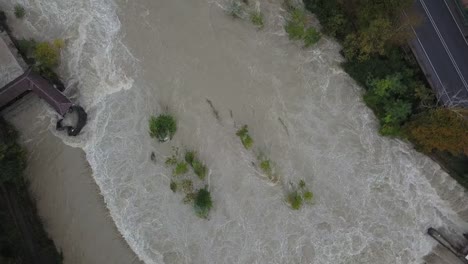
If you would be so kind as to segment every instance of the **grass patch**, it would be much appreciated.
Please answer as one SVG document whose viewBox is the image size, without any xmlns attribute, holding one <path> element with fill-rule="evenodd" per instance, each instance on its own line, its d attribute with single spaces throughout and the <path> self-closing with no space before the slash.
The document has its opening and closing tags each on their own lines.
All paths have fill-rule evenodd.
<svg viewBox="0 0 468 264">
<path fill-rule="evenodd" d="M 212 201 L 210 192 L 208 191 L 206 187 L 204 188 L 199 190 L 196 195 L 194 202 L 194 208 L 197 215 L 201 218 L 207 218 L 212 207 Z"/>
<path fill-rule="evenodd" d="M 242 143 L 246 149 L 250 149 L 251 148 L 253 144 L 253 140 L 250 136 L 248 131 L 248 127 L 249 126 L 245 125 L 243 127 L 236 132 L 236 134 L 240 139 Z"/>
<path fill-rule="evenodd" d="M 188 172 L 188 164 L 185 162 L 178 162 L 176 166 L 173 171 L 173 175 L 176 176 L 182 175 Z"/>
<path fill-rule="evenodd" d="M 14 7 L 14 14 L 16 18 L 21 19 L 25 17 L 26 13 L 25 8 L 20 4 L 16 4 Z"/>
<path fill-rule="evenodd" d="M 157 138 L 159 142 L 164 142 L 170 140 L 174 135 L 177 129 L 176 120 L 170 115 L 164 114 L 162 114 L 157 117 L 153 116 L 150 117 L 149 124 L 149 132 L 151 137 L 153 138 Z"/>
<path fill-rule="evenodd" d="M 250 15 L 250 19 L 253 24 L 260 28 L 263 28 L 264 26 L 264 19 L 263 14 L 259 11 L 252 11 Z"/>
</svg>

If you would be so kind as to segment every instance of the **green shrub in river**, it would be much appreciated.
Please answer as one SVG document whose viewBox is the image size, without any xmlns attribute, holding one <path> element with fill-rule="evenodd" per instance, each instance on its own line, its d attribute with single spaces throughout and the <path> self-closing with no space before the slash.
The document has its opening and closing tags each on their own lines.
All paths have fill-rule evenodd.
<svg viewBox="0 0 468 264">
<path fill-rule="evenodd" d="M 197 215 L 201 218 L 207 218 L 212 207 L 212 201 L 210 192 L 206 189 L 208 188 L 206 187 L 199 190 L 196 195 L 194 203 L 194 208 Z"/>
<path fill-rule="evenodd" d="M 296 8 L 298 9 L 294 9 L 290 12 L 289 17 L 287 21 L 285 26 L 285 30 L 288 34 L 289 38 L 292 40 L 299 40 L 303 38 L 305 34 L 306 26 L 306 20 L 305 13 L 303 10 Z"/>
<path fill-rule="evenodd" d="M 302 206 L 302 196 L 297 192 L 299 191 L 294 191 L 290 193 L 289 193 L 287 197 L 287 201 L 290 205 L 293 210 L 299 210 Z"/>
<path fill-rule="evenodd" d="M 250 136 L 248 131 L 248 127 L 249 126 L 245 125 L 243 127 L 236 132 L 236 134 L 240 139 L 242 143 L 246 149 L 250 149 L 251 148 L 253 144 L 253 140 Z"/>
<path fill-rule="evenodd" d="M 185 195 L 182 201 L 185 204 L 192 204 L 197 215 L 202 218 L 207 218 L 212 205 L 211 195 L 208 190 L 205 180 L 208 170 L 206 166 L 198 158 L 195 151 L 186 151 L 182 161 L 179 153 L 179 149 L 173 146 L 173 154 L 167 158 L 165 164 L 173 168 L 173 176 L 178 176 L 172 180 L 171 179 L 170 188 L 174 193 L 183 192 Z M 189 173 L 189 166 L 193 169 L 193 173 Z M 197 186 L 206 186 L 203 188 L 197 190 Z"/>
<path fill-rule="evenodd" d="M 250 13 L 250 19 L 252 23 L 260 28 L 263 28 L 264 26 L 264 21 L 263 14 L 259 11 L 254 11 Z"/>
<path fill-rule="evenodd" d="M 231 0 L 231 1 L 227 9 L 227 13 L 233 17 L 234 18 L 242 18 L 244 13 L 244 9 L 241 3 L 237 0 Z"/>
<path fill-rule="evenodd" d="M 300 180 L 298 185 L 296 186 L 292 185 L 292 190 L 287 194 L 287 198 L 286 201 L 290 206 L 293 210 L 298 210 L 302 207 L 304 202 L 308 204 L 313 204 L 313 192 L 309 191 L 304 180 Z"/>
<path fill-rule="evenodd" d="M 173 171 L 173 175 L 176 176 L 182 175 L 188 172 L 188 167 L 187 163 L 183 162 L 178 162 L 175 167 Z"/>
<path fill-rule="evenodd" d="M 170 140 L 174 135 L 177 129 L 177 127 L 176 120 L 170 115 L 166 114 L 162 114 L 157 117 L 153 116 L 150 117 L 149 122 L 149 132 L 151 137 L 153 138 L 157 138 L 159 142 L 164 142 Z"/>
<path fill-rule="evenodd" d="M 14 13 L 16 17 L 16 18 L 23 19 L 26 14 L 25 8 L 20 4 L 16 4 L 14 7 Z"/>
<path fill-rule="evenodd" d="M 315 44 L 320 40 L 321 36 L 321 35 L 316 29 L 311 27 L 306 30 L 303 39 L 304 37 L 304 44 L 306 48 L 311 46 Z"/>
</svg>

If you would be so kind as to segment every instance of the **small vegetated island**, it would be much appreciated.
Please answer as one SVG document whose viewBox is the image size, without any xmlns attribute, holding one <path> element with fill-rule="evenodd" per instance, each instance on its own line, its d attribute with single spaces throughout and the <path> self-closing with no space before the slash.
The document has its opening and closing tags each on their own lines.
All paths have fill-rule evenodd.
<svg viewBox="0 0 468 264">
<path fill-rule="evenodd" d="M 201 161 L 195 151 L 187 150 L 182 154 L 178 147 L 173 147 L 173 154 L 165 160 L 165 165 L 173 169 L 169 187 L 174 193 L 183 194 L 184 198 L 182 200 L 184 204 L 191 204 L 197 216 L 201 218 L 208 219 L 210 211 L 213 207 L 213 203 L 206 179 L 209 171 L 205 164 Z M 159 142 L 165 142 L 172 139 L 177 129 L 176 120 L 171 115 L 163 114 L 157 117 L 151 116 L 149 122 L 150 136 L 158 139 Z"/>
<path fill-rule="evenodd" d="M 307 188 L 305 180 L 300 180 L 297 185 L 291 182 L 285 184 L 282 180 L 282 178 L 275 164 L 262 152 L 256 149 L 252 149 L 254 142 L 248 131 L 248 126 L 244 124 L 236 133 L 245 149 L 250 150 L 257 160 L 255 164 L 257 168 L 261 171 L 262 176 L 270 181 L 273 185 L 281 184 L 286 196 L 285 201 L 289 204 L 290 208 L 294 210 L 300 210 L 304 203 L 313 204 L 313 193 Z"/>
<path fill-rule="evenodd" d="M 385 136 L 394 137 L 408 140 L 413 143 L 416 149 L 438 160 L 461 185 L 468 189 L 468 111 L 464 109 L 439 105 L 432 91 L 428 86 L 424 75 L 407 45 L 409 39 L 413 36 L 411 26 L 417 25 L 421 19 L 418 15 L 411 12 L 413 0 L 397 0 L 377 1 L 359 0 L 351 1 L 329 0 L 303 0 L 306 8 L 316 15 L 321 23 L 324 33 L 335 38 L 341 43 L 343 48 L 342 52 L 346 60 L 342 65 L 345 71 L 361 85 L 365 88 L 364 101 L 374 112 L 380 123 L 380 133 Z M 401 16 L 404 10 L 408 16 Z"/>
</svg>

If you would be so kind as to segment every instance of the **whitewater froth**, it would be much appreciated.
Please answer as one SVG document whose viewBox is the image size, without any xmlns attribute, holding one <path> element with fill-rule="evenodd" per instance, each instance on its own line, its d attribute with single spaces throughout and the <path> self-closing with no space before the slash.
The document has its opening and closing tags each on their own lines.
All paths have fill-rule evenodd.
<svg viewBox="0 0 468 264">
<path fill-rule="evenodd" d="M 406 143 L 379 137 L 374 117 L 360 99 L 361 90 L 339 67 L 339 45 L 325 38 L 313 49 L 305 50 L 287 40 L 282 26 L 284 22 L 279 1 L 262 2 L 268 24 L 265 30 L 257 32 L 245 21 L 230 20 L 219 7 L 225 6 L 225 2 L 186 1 L 182 0 L 128 2 L 96 1 L 48 1 L 34 0 L 28 8 L 33 14 L 26 26 L 39 37 L 65 38 L 68 44 L 63 57 L 67 63 L 61 70 L 71 88 L 67 91 L 90 112 L 90 122 L 81 137 L 64 139 L 65 143 L 84 148 L 98 184 L 117 226 L 133 250 L 147 263 L 419 263 L 421 257 L 429 252 L 434 243 L 423 234 L 428 226 L 463 225 L 456 213 L 467 208 L 452 208 L 431 184 L 441 177 L 451 181 L 432 161 L 414 151 Z M 199 219 L 168 188 L 172 172 L 162 164 L 171 147 L 156 144 L 147 134 L 147 119 L 150 114 L 160 113 L 167 107 L 179 119 L 179 130 L 172 144 L 196 150 L 210 169 L 209 182 L 215 205 L 209 221 Z M 270 185 L 252 165 L 256 157 L 243 149 L 234 132 L 242 124 L 248 124 L 256 145 L 276 163 L 283 176 L 281 185 Z M 295 213 L 283 202 L 289 183 L 304 179 L 314 192 L 317 200 L 313 205 Z M 207 97 L 220 112 L 221 122 L 217 122 L 206 102 Z M 149 154 L 155 151 L 157 163 L 151 161 Z"/>
</svg>

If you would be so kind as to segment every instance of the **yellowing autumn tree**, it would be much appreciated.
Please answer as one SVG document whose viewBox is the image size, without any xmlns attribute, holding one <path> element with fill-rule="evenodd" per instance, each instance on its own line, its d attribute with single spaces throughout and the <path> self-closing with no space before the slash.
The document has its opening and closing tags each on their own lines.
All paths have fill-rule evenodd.
<svg viewBox="0 0 468 264">
<path fill-rule="evenodd" d="M 441 151 L 446 151 L 454 155 L 468 155 L 468 122 L 464 116 L 452 110 L 444 108 L 439 108 L 434 110 L 428 111 L 421 114 L 406 124 L 405 131 L 410 140 L 416 143 L 417 147 L 426 153 L 430 153 L 436 150 Z"/>
</svg>

